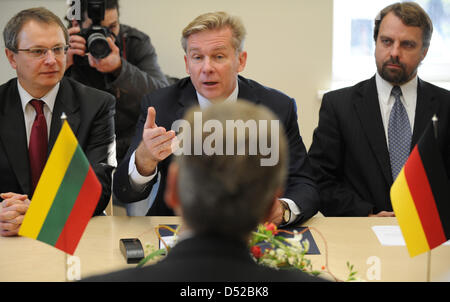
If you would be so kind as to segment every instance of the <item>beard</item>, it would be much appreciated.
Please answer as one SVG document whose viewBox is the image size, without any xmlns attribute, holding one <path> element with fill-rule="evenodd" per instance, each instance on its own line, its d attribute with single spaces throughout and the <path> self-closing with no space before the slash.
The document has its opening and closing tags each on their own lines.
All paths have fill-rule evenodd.
<svg viewBox="0 0 450 302">
<path fill-rule="evenodd" d="M 408 73 L 406 66 L 397 59 L 399 58 L 392 58 L 385 62 L 384 62 L 380 69 L 378 66 L 378 71 L 381 77 L 385 80 L 395 85 L 401 85 L 409 81 L 415 74 L 417 70 L 418 65 L 412 72 Z M 399 66 L 399 69 L 393 69 L 388 67 L 389 64 L 394 64 Z"/>
</svg>

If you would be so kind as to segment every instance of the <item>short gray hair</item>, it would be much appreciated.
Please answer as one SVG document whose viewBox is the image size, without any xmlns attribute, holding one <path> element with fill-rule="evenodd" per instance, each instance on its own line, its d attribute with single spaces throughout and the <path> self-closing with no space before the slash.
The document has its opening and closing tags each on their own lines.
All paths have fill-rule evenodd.
<svg viewBox="0 0 450 302">
<path fill-rule="evenodd" d="M 32 8 L 21 11 L 11 18 L 5 27 L 3 31 L 3 35 L 5 46 L 8 49 L 14 52 L 17 52 L 18 46 L 18 36 L 24 25 L 28 22 L 32 20 L 43 23 L 48 24 L 55 24 L 61 27 L 65 37 L 66 45 L 69 41 L 69 36 L 67 28 L 65 27 L 60 18 L 53 13 L 47 9 L 43 7 L 38 7 L 36 8 Z"/>
<path fill-rule="evenodd" d="M 261 159 L 268 157 L 259 153 L 255 155 L 232 155 L 185 155 L 175 156 L 175 160 L 179 166 L 178 189 L 180 193 L 181 208 L 185 222 L 196 234 L 212 234 L 244 240 L 249 234 L 265 217 L 271 207 L 277 190 L 283 191 L 287 175 L 287 144 L 282 123 L 277 129 L 271 128 L 272 121 L 278 121 L 274 114 L 264 106 L 239 100 L 235 103 L 221 103 L 213 105 L 202 112 L 202 126 L 208 121 L 215 120 L 225 125 L 227 121 L 256 121 L 258 129 L 258 145 L 261 138 L 271 141 L 271 131 L 278 131 L 279 143 L 279 159 L 277 163 L 271 166 L 261 165 Z M 194 113 L 201 110 L 196 106 L 186 113 L 185 118 L 193 130 Z M 249 131 L 246 131 L 244 140 L 248 149 L 249 143 Z M 267 121 L 267 129 L 262 129 L 258 121 Z M 223 127 L 223 146 L 226 146 L 226 139 L 225 127 Z M 202 142 L 211 134 L 203 132 L 202 137 Z M 234 147 L 238 135 L 234 135 Z M 190 137 L 194 140 L 194 132 Z"/>
</svg>

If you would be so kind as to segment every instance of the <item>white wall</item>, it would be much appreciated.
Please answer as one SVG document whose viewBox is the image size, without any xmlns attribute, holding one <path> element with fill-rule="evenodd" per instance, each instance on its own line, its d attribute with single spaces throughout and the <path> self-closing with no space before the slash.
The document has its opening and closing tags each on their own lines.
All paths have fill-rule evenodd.
<svg viewBox="0 0 450 302">
<path fill-rule="evenodd" d="M 121 0 L 121 22 L 136 27 L 149 35 L 156 49 L 161 67 L 164 73 L 178 77 L 186 76 L 183 57 L 184 54 L 180 44 L 181 30 L 198 15 L 205 12 L 222 10 L 241 17 L 247 29 L 247 37 L 245 47 L 248 53 L 247 66 L 242 75 L 253 79 L 265 85 L 279 89 L 297 100 L 300 128 L 305 144 L 309 148 L 313 131 L 317 124 L 320 101 L 317 97 L 317 91 L 329 88 L 331 83 L 332 49 L 332 32 L 333 0 L 279 0 L 229 0 L 225 1 L 211 0 Z M 16 13 L 22 9 L 39 6 L 47 7 L 62 18 L 66 15 L 66 0 L 0 0 L 0 27 L 3 29 L 7 21 Z M 0 84 L 15 76 L 4 55 L 0 55 Z M 4 47 L 3 40 L 0 45 Z"/>
</svg>

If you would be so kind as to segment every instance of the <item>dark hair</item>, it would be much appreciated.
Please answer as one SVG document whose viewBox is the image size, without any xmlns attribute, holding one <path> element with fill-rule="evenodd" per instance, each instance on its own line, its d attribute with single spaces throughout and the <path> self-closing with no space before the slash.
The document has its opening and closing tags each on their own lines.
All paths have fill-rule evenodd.
<svg viewBox="0 0 450 302">
<path fill-rule="evenodd" d="M 119 0 L 105 0 L 105 8 L 106 10 L 113 9 L 117 9 L 118 13 L 119 11 Z M 87 16 L 87 2 L 90 0 L 82 0 L 80 1 L 81 19 L 81 23 L 85 21 L 85 16 Z"/>
<path fill-rule="evenodd" d="M 11 18 L 5 27 L 3 33 L 4 42 L 6 48 L 14 52 L 17 52 L 18 44 L 18 35 L 26 23 L 32 20 L 43 23 L 48 24 L 55 24 L 59 26 L 62 30 L 64 34 L 66 43 L 67 45 L 69 40 L 69 35 L 67 29 L 62 22 L 60 18 L 53 13 L 47 9 L 43 7 L 38 7 L 36 8 L 32 8 L 21 11 Z"/>
<path fill-rule="evenodd" d="M 417 4 L 413 2 L 404 2 L 400 3 L 395 3 L 384 8 L 378 15 L 375 19 L 374 38 L 375 42 L 377 41 L 380 25 L 383 19 L 388 13 L 393 12 L 396 16 L 402 20 L 403 24 L 407 26 L 411 26 L 420 27 L 422 30 L 422 36 L 423 48 L 427 48 L 429 47 L 433 29 L 432 21 L 426 12 Z"/>
</svg>

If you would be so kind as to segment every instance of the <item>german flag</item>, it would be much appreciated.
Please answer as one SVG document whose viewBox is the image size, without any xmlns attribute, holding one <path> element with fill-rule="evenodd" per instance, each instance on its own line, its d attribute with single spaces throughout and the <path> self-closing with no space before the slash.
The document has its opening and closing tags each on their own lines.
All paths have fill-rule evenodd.
<svg viewBox="0 0 450 302">
<path fill-rule="evenodd" d="M 102 191 L 102 187 L 79 144 L 68 123 L 64 121 L 63 125 L 40 178 L 28 210 L 19 231 L 19 235 L 24 236 L 44 242 L 72 255 L 75 250 L 88 223 L 94 212 Z"/>
<path fill-rule="evenodd" d="M 391 199 L 392 205 L 408 249 L 410 256 L 413 257 L 436 247 L 450 239 L 450 198 L 449 183 L 437 142 L 434 136 L 433 127 L 431 121 L 416 146 L 413 149 L 408 159 L 391 188 Z"/>
</svg>

